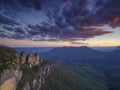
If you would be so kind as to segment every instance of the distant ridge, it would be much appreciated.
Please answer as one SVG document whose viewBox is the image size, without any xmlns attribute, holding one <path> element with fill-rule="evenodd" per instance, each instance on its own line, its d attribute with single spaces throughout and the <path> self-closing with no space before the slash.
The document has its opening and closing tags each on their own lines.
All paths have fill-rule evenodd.
<svg viewBox="0 0 120 90">
<path fill-rule="evenodd" d="M 47 52 L 52 52 L 65 53 L 69 53 L 69 52 L 73 53 L 77 52 L 75 53 L 80 52 L 93 52 L 98 50 L 94 50 L 86 46 L 82 46 L 80 47 L 59 47 L 52 49 L 49 51 Z"/>
<path fill-rule="evenodd" d="M 115 65 L 120 63 L 120 59 L 119 61 L 120 57 L 119 55 L 120 51 L 118 50 L 116 51 L 104 52 L 92 49 L 86 46 L 83 46 L 79 47 L 60 47 L 52 49 L 50 51 L 43 53 L 40 54 L 44 57 L 42 58 L 49 59 L 56 61 L 62 62 L 77 63 L 81 63 L 93 65 L 102 65 L 111 64 L 115 64 Z M 116 61 L 113 61 L 114 60 Z"/>
<path fill-rule="evenodd" d="M 120 50 L 120 46 L 118 46 L 114 49 L 119 50 Z"/>
</svg>

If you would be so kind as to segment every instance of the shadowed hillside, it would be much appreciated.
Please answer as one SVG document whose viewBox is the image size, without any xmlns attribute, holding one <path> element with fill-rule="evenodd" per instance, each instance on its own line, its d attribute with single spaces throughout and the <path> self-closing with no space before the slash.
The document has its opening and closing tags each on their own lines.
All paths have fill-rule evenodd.
<svg viewBox="0 0 120 90">
<path fill-rule="evenodd" d="M 117 50 L 109 52 L 103 52 L 91 49 L 88 47 L 82 46 L 84 47 L 65 47 L 55 48 L 47 52 L 43 53 L 41 53 L 43 58 L 48 58 L 55 61 L 62 62 L 67 62 L 76 63 L 80 63 L 87 64 L 95 66 L 102 65 L 109 65 L 107 64 L 111 65 L 109 64 L 119 65 L 120 63 L 120 50 Z"/>
<path fill-rule="evenodd" d="M 90 78 L 89 76 L 91 76 L 93 72 L 90 70 L 88 71 L 84 69 L 85 71 L 81 73 L 83 74 L 78 73 L 73 70 L 69 69 L 71 68 L 60 67 L 56 66 L 55 69 L 54 73 L 50 76 L 47 78 L 47 82 L 42 86 L 42 90 L 108 90 L 108 88 L 106 86 L 105 81 L 103 82 L 98 81 L 95 79 L 100 79 L 96 77 L 98 76 L 95 72 L 94 74 L 94 78 Z M 99 76 L 103 78 L 103 77 L 99 75 Z"/>
<path fill-rule="evenodd" d="M 44 56 L 44 58 L 48 58 L 52 60 L 56 63 L 60 63 L 66 66 L 66 65 L 72 67 L 69 69 L 73 69 L 71 70 L 76 71 L 80 73 L 81 74 L 82 74 L 85 72 L 80 70 L 82 69 L 78 67 L 80 66 L 78 65 L 87 65 L 94 68 L 95 69 L 103 73 L 106 78 L 107 76 L 107 82 L 109 90 L 120 90 L 120 50 L 118 49 L 113 51 L 107 52 L 102 52 L 90 49 L 89 47 L 60 47 L 62 48 L 58 48 L 52 49 L 52 50 L 45 53 L 42 53 L 42 56 Z M 89 75 L 91 76 L 92 75 L 88 74 L 85 75 L 84 73 L 84 76 Z M 77 67 L 76 68 L 76 69 L 73 68 Z"/>
</svg>

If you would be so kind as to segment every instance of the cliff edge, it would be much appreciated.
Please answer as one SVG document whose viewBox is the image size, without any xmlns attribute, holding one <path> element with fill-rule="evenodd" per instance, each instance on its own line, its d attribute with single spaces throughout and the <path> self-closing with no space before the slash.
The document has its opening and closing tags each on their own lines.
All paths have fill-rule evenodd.
<svg viewBox="0 0 120 90">
<path fill-rule="evenodd" d="M 14 49 L 4 46 L 0 46 L 0 90 L 40 90 L 41 86 L 45 83 L 47 76 L 49 76 L 53 71 L 53 67 L 50 61 L 42 59 L 40 57 L 38 53 L 33 54 L 31 51 L 27 56 L 24 51 L 19 54 L 21 55 L 18 55 L 16 51 Z"/>
</svg>

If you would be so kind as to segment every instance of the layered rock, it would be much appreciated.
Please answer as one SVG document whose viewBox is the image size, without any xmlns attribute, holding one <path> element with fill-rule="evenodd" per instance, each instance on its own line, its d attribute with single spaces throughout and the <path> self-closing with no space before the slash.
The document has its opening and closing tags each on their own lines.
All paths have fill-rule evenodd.
<svg viewBox="0 0 120 90">
<path fill-rule="evenodd" d="M 20 55 L 20 65 L 24 65 L 24 64 L 29 68 L 31 68 L 36 65 L 39 65 L 41 60 L 39 54 L 37 53 L 33 54 L 32 52 L 29 53 L 27 57 L 26 56 L 24 51 L 22 51 Z"/>
<path fill-rule="evenodd" d="M 38 53 L 35 53 L 34 57 L 35 56 L 34 64 L 36 65 L 39 65 L 40 61 L 40 57 Z"/>
<path fill-rule="evenodd" d="M 10 66 L 12 67 L 8 69 L 6 69 L 1 73 L 0 80 L 0 90 L 16 90 L 16 87 L 18 83 L 22 76 L 22 71 L 20 69 L 19 63 L 16 63 L 17 64 L 12 66 L 14 67 Z M 18 62 L 19 61 L 17 57 L 16 60 Z"/>
<path fill-rule="evenodd" d="M 33 56 L 32 52 L 30 52 L 27 58 L 27 63 L 29 68 L 32 68 L 34 64 L 35 57 Z"/>
<path fill-rule="evenodd" d="M 4 71 L 4 73 L 3 73 L 1 78 L 0 81 L 0 90 L 16 90 L 16 86 L 21 78 L 22 76 L 22 71 L 18 70 L 11 69 L 9 70 Z"/>
<path fill-rule="evenodd" d="M 46 60 L 41 59 L 38 53 L 32 54 L 32 52 L 29 53 L 27 57 L 26 56 L 25 52 L 21 52 L 19 57 L 17 53 L 15 54 L 15 58 L 16 59 L 12 60 L 10 67 L 2 71 L 2 73 L 0 73 L 0 90 L 40 90 L 41 86 L 45 83 L 47 75 L 48 76 L 53 71 L 52 68 L 53 68 L 50 62 Z M 20 87 L 20 88 L 18 87 L 19 85 Z M 25 81 L 23 80 L 26 79 Z M 30 77 L 30 81 L 29 79 Z M 24 81 L 24 85 L 23 83 Z M 23 66 L 25 67 L 22 67 Z M 34 77 L 31 77 L 32 76 Z"/>
<path fill-rule="evenodd" d="M 22 51 L 20 55 L 20 64 L 22 65 L 26 63 L 26 56 L 24 51 Z"/>
<path fill-rule="evenodd" d="M 45 83 L 47 76 L 51 74 L 53 69 L 52 65 L 49 63 L 47 64 L 43 67 L 40 68 L 37 74 L 35 79 L 33 80 L 32 85 L 32 90 L 40 90 L 40 89 L 43 83 L 44 84 Z M 44 61 L 43 60 L 43 62 L 44 62 Z"/>
<path fill-rule="evenodd" d="M 19 61 L 19 57 L 14 49 L 4 46 L 0 46 L 0 90 L 14 90 L 16 89 L 16 85 L 17 85 L 22 76 L 22 71 L 20 70 Z"/>
</svg>

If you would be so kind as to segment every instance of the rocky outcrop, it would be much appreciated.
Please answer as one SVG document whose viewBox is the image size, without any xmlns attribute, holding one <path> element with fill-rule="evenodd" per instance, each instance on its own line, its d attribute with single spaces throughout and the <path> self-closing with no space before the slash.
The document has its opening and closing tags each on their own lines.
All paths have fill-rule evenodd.
<svg viewBox="0 0 120 90">
<path fill-rule="evenodd" d="M 19 65 L 17 55 L 15 61 L 17 61 L 15 65 L 15 62 L 13 66 L 10 67 L 12 68 L 6 69 L 1 73 L 0 74 L 1 75 L 0 78 L 0 90 L 16 90 L 16 87 L 18 83 L 22 76 L 22 71 L 20 70 L 20 66 Z"/>
<path fill-rule="evenodd" d="M 14 49 L 6 47 L 7 46 L 0 46 L 0 90 L 14 90 L 16 89 L 16 85 L 17 85 L 22 76 L 22 71 L 20 69 L 19 62 L 19 58 L 16 51 Z"/>
<path fill-rule="evenodd" d="M 26 63 L 26 56 L 24 51 L 22 51 L 20 55 L 20 64 L 22 65 Z"/>
<path fill-rule="evenodd" d="M 29 82 L 27 83 L 26 84 L 23 89 L 24 90 L 30 90 L 30 87 Z"/>
<path fill-rule="evenodd" d="M 38 53 L 35 53 L 34 58 L 35 56 L 35 58 L 34 62 L 35 60 L 34 64 L 36 65 L 39 65 L 40 61 L 41 63 L 40 57 Z"/>
<path fill-rule="evenodd" d="M 43 84 L 44 84 L 47 77 L 49 75 L 52 73 L 52 65 L 51 64 L 47 64 L 43 67 L 42 67 L 39 69 L 35 79 L 33 80 L 32 85 L 32 90 L 40 90 L 40 89 L 42 85 Z"/>
<path fill-rule="evenodd" d="M 11 67 L 10 65 L 10 67 L 6 69 L 6 67 L 2 72 L 1 74 L 0 72 L 0 90 L 40 90 L 41 86 L 45 83 L 47 76 L 50 75 L 53 70 L 51 69 L 53 68 L 50 62 L 46 60 L 41 59 L 38 53 L 32 54 L 32 52 L 29 53 L 27 57 L 25 53 L 26 52 L 21 52 L 20 56 L 17 55 L 17 52 L 15 56 L 16 56 L 14 60 L 13 59 L 14 63 L 13 62 Z"/>
<path fill-rule="evenodd" d="M 29 68 L 32 68 L 34 64 L 35 60 L 34 62 L 35 59 L 31 51 L 27 58 L 27 63 Z"/>
<path fill-rule="evenodd" d="M 16 86 L 16 83 L 14 78 L 12 76 L 11 78 L 5 81 L 3 85 L 1 85 L 0 90 L 15 90 Z"/>
<path fill-rule="evenodd" d="M 11 69 L 9 70 L 4 71 L 4 73 L 3 73 L 1 78 L 0 79 L 0 90 L 16 90 L 16 86 L 21 78 L 22 76 L 22 71 L 18 70 Z"/>
<path fill-rule="evenodd" d="M 36 65 L 40 65 L 39 64 L 41 61 L 39 54 L 37 53 L 33 54 L 31 51 L 27 56 L 27 58 L 25 52 L 23 50 L 20 54 L 20 65 L 25 65 L 29 68 L 31 68 Z"/>
</svg>

